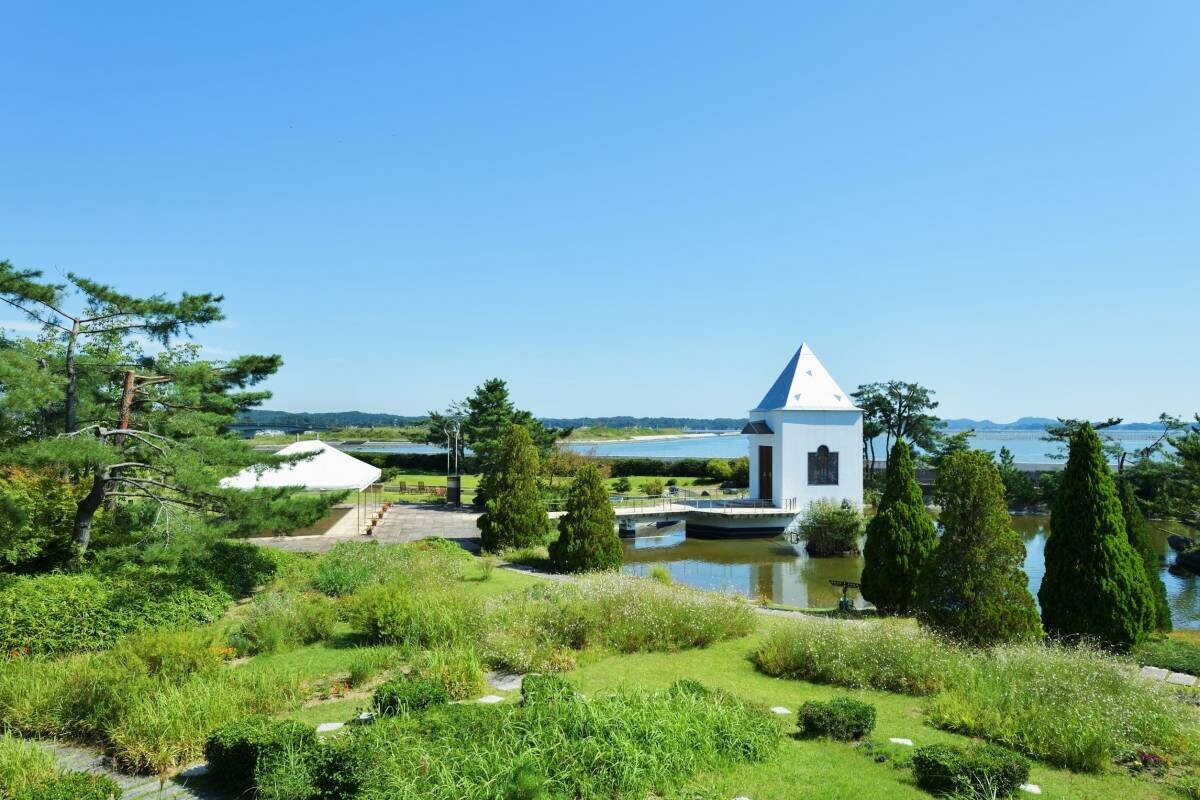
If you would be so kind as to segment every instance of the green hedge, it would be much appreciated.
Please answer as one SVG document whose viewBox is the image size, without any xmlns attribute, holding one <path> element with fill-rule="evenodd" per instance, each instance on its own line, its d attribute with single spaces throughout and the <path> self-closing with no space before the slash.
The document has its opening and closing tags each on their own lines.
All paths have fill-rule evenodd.
<svg viewBox="0 0 1200 800">
<path fill-rule="evenodd" d="M 54 574 L 34 577 L 17 577 L 0 585 L 0 654 L 58 654 L 110 648 L 120 637 L 136 630 L 162 626 L 185 626 L 215 621 L 226 611 L 232 599 L 223 592 L 209 593 L 190 587 L 178 587 L 167 581 L 105 580 L 89 574 Z"/>
<path fill-rule="evenodd" d="M 809 701 L 804 703 L 799 710 L 798 721 L 802 734 L 811 737 L 826 737 L 840 741 L 849 741 L 863 738 L 874 729 L 876 717 L 875 707 L 869 704 L 849 698 L 840 697 L 826 702 L 818 701 Z"/>
<path fill-rule="evenodd" d="M 205 745 L 205 756 L 213 776 L 235 796 L 239 796 L 261 785 L 268 776 L 273 781 L 278 781 L 283 767 L 298 767 L 293 772 L 304 773 L 302 758 L 304 753 L 315 748 L 317 741 L 315 729 L 294 720 L 273 720 L 266 717 L 250 717 L 223 726 L 211 735 Z M 304 779 L 304 774 L 298 774 L 297 778 Z"/>
<path fill-rule="evenodd" d="M 932 745 L 919 748 L 914 753 L 911 764 L 916 782 L 922 789 L 937 795 L 1007 797 L 1029 780 L 1030 762 L 1024 756 L 1001 747 L 986 744 L 966 747 L 947 745 Z"/>
</svg>

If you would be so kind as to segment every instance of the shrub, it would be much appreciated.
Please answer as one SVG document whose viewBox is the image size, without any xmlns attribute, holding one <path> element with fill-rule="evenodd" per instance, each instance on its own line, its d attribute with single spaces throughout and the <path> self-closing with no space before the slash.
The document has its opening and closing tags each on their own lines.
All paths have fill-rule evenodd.
<svg viewBox="0 0 1200 800">
<path fill-rule="evenodd" d="M 337 610 L 333 602 L 324 596 L 275 593 L 261 594 L 252 604 L 246 617 L 230 637 L 241 654 L 271 653 L 284 651 L 329 638 L 332 634 L 337 621 Z"/>
<path fill-rule="evenodd" d="M 941 633 L 972 644 L 984 646 L 1013 641 L 1025 641 L 1041 637 L 1041 626 L 1023 567 L 1025 548 L 1020 535 L 1013 530 L 1005 501 L 1002 481 L 989 453 L 978 451 L 959 451 L 948 454 L 939 467 L 935 490 L 944 532 L 919 579 L 918 604 L 921 621 Z"/>
<path fill-rule="evenodd" d="M 112 651 L 112 657 L 132 669 L 141 671 L 148 675 L 173 680 L 179 680 L 194 674 L 212 673 L 224 663 L 228 652 L 219 642 L 214 630 L 207 628 L 191 630 L 163 630 L 142 632 L 123 639 Z"/>
<path fill-rule="evenodd" d="M 205 744 L 204 753 L 214 777 L 235 796 L 248 792 L 256 786 L 256 779 L 272 767 L 274 762 L 293 752 L 314 748 L 317 740 L 314 728 L 292 720 L 274 720 L 264 717 L 248 717 L 225 725 L 214 731 Z"/>
<path fill-rule="evenodd" d="M 597 468 L 588 464 L 578 472 L 569 489 L 565 514 L 558 522 L 559 537 L 549 545 L 549 554 L 554 570 L 561 572 L 583 572 L 616 569 L 622 562 L 622 548 L 615 529 L 615 513 L 605 490 L 603 480 Z"/>
<path fill-rule="evenodd" d="M 863 738 L 873 730 L 876 716 L 874 706 L 850 698 L 840 697 L 826 702 L 818 701 L 808 701 L 801 706 L 798 716 L 798 723 L 803 735 L 811 737 L 826 737 L 840 741 L 849 741 Z"/>
<path fill-rule="evenodd" d="M 1164 686 L 1142 681 L 1131 675 L 1127 663 L 1088 647 L 1010 646 L 974 656 L 948 683 L 946 690 L 927 704 L 927 716 L 934 725 L 963 734 L 980 736 L 1056 765 L 1087 772 L 1101 772 L 1123 753 L 1150 750 L 1184 758 L 1196 756 L 1200 739 L 1200 722 L 1195 711 L 1177 702 Z"/>
<path fill-rule="evenodd" d="M 652 497 L 661 496 L 665 489 L 664 481 L 656 478 L 642 483 L 640 486 L 642 493 Z"/>
<path fill-rule="evenodd" d="M 847 500 L 839 504 L 828 500 L 811 502 L 798 524 L 794 537 L 805 541 L 806 550 L 810 556 L 820 557 L 836 555 L 856 550 L 862 533 L 863 520 L 861 512 Z"/>
<path fill-rule="evenodd" d="M 192 588 L 167 585 L 151 580 L 140 584 L 125 580 L 108 580 L 85 574 L 55 575 L 14 578 L 0 586 L 0 653 L 57 654 L 105 649 L 130 632 L 151 627 L 174 626 L 182 627 L 216 621 L 230 604 L 228 595 L 206 593 Z"/>
<path fill-rule="evenodd" d="M 1070 639 L 1093 638 L 1122 651 L 1140 643 L 1156 625 L 1155 600 L 1141 559 L 1130 545 L 1120 502 L 1098 435 L 1086 422 L 1070 438 L 1069 458 L 1051 511 L 1050 534 L 1045 545 L 1045 573 L 1039 592 L 1043 623 L 1049 635 Z"/>
<path fill-rule="evenodd" d="M 486 687 L 483 665 L 474 648 L 438 648 L 422 651 L 414 661 L 413 668 L 416 676 L 437 681 L 444 687 L 451 698 L 455 700 L 463 700 L 479 696 Z"/>
<path fill-rule="evenodd" d="M 1122 509 L 1122 514 L 1127 538 L 1131 547 L 1140 558 L 1154 599 L 1154 628 L 1161 632 L 1172 630 L 1171 609 L 1167 598 L 1165 585 L 1160 574 L 1160 557 L 1149 536 L 1148 528 L 1131 481 L 1126 479 L 1120 481 L 1118 493 Z"/>
<path fill-rule="evenodd" d="M 648 573 L 649 578 L 663 585 L 672 585 L 674 581 L 670 571 L 665 565 L 658 564 L 651 567 Z"/>
<path fill-rule="evenodd" d="M 54 759 L 49 752 L 33 744 L 25 742 L 5 732 L 0 734 L 0 797 L 10 798 L 29 787 L 43 784 L 58 775 L 58 769 Z"/>
<path fill-rule="evenodd" d="M 337 543 L 326 553 L 319 558 L 311 581 L 315 589 L 331 596 L 348 595 L 380 582 L 386 573 L 396 568 L 398 559 L 403 551 L 399 548 L 384 548 L 376 542 L 345 541 Z"/>
<path fill-rule="evenodd" d="M 619 494 L 627 494 L 631 492 L 633 487 L 628 477 L 622 476 L 615 481 L 613 485 L 613 491 Z"/>
<path fill-rule="evenodd" d="M 715 458 L 709 460 L 706 465 L 706 472 L 708 477 L 718 482 L 722 482 L 730 480 L 733 474 L 733 470 L 729 461 L 724 459 Z"/>
<path fill-rule="evenodd" d="M 373 696 L 373 707 L 380 716 L 393 716 L 419 712 L 431 707 L 447 703 L 451 700 L 450 694 L 438 679 L 408 676 L 402 676 L 387 681 L 376 689 Z"/>
<path fill-rule="evenodd" d="M 534 674 L 528 674 L 523 678 L 521 690 L 521 703 L 525 705 L 563 701 L 578 697 L 578 693 L 574 686 L 566 680 L 556 675 Z"/>
<path fill-rule="evenodd" d="M 881 614 L 908 614 L 916 607 L 917 579 L 937 544 L 937 536 L 933 519 L 925 508 L 922 490 L 918 484 L 908 445 L 898 438 L 888 459 L 886 485 L 875 515 L 867 526 L 861 586 L 862 597 L 873 603 Z"/>
<path fill-rule="evenodd" d="M 62 774 L 33 786 L 28 786 L 14 795 L 14 800 L 121 800 L 123 793 L 118 784 L 106 776 L 76 772 Z"/>
<path fill-rule="evenodd" d="M 911 764 L 916 782 L 922 789 L 937 795 L 1004 797 L 1010 795 L 1029 779 L 1030 764 L 1026 758 L 1003 748 L 992 745 L 979 745 L 966 748 L 939 744 L 917 748 L 913 755 Z"/>
<path fill-rule="evenodd" d="M 963 651 L 931 634 L 899 621 L 886 620 L 870 623 L 836 621 L 817 618 L 805 618 L 774 628 L 760 645 L 753 657 L 758 668 L 767 675 L 856 688 L 867 688 L 913 695 L 928 695 L 938 691 L 962 668 L 967 657 Z"/>
</svg>

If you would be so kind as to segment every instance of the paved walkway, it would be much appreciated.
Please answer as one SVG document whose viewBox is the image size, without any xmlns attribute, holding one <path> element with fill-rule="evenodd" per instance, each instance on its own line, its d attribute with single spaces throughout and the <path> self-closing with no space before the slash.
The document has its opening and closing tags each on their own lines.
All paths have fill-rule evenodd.
<svg viewBox="0 0 1200 800">
<path fill-rule="evenodd" d="M 454 540 L 470 552 L 479 553 L 479 532 L 475 522 L 481 514 L 470 510 L 456 510 L 434 505 L 397 504 L 391 506 L 370 536 L 285 536 L 252 538 L 247 541 L 261 545 L 296 552 L 325 552 L 338 542 L 350 540 L 376 540 L 383 544 L 406 543 L 433 536 Z"/>
<path fill-rule="evenodd" d="M 193 770 L 186 770 L 175 777 L 162 782 L 158 777 L 127 775 L 114 770 L 108 758 L 94 751 L 57 742 L 38 742 L 37 744 L 51 753 L 62 768 L 68 771 L 104 775 L 115 781 L 123 791 L 123 800 L 228 800 L 229 794 L 212 786 L 202 775 L 195 775 Z"/>
</svg>

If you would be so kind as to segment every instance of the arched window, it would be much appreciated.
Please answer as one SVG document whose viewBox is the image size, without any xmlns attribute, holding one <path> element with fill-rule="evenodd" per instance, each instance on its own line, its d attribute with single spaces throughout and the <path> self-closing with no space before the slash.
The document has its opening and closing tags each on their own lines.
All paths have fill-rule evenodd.
<svg viewBox="0 0 1200 800">
<path fill-rule="evenodd" d="M 821 445 L 816 452 L 808 453 L 808 485 L 838 485 L 838 453 L 830 451 L 827 446 Z"/>
</svg>

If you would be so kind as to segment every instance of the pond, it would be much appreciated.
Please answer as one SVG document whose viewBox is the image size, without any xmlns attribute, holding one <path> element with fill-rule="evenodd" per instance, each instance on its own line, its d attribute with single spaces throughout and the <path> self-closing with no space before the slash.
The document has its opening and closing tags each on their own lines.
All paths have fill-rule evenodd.
<svg viewBox="0 0 1200 800">
<path fill-rule="evenodd" d="M 653 565 L 664 565 L 677 582 L 708 590 L 732 591 L 751 598 L 766 598 L 775 603 L 801 607 L 835 607 L 841 591 L 828 583 L 832 579 L 858 581 L 862 568 L 862 557 L 809 558 L 801 545 L 794 545 L 783 538 L 710 540 L 688 539 L 681 523 L 639 533 L 636 538 L 622 540 L 625 560 L 624 572 L 646 575 Z M 1200 629 L 1200 578 L 1172 574 L 1165 565 L 1170 558 L 1166 538 L 1169 532 L 1184 532 L 1176 525 L 1150 522 L 1152 539 L 1164 558 L 1163 576 L 1176 629 Z M 1016 515 L 1012 519 L 1013 526 L 1024 538 L 1027 552 L 1025 566 L 1034 599 L 1044 573 L 1044 547 L 1049 525 L 1049 517 Z M 858 607 L 865 605 L 856 592 L 852 592 Z"/>
</svg>

